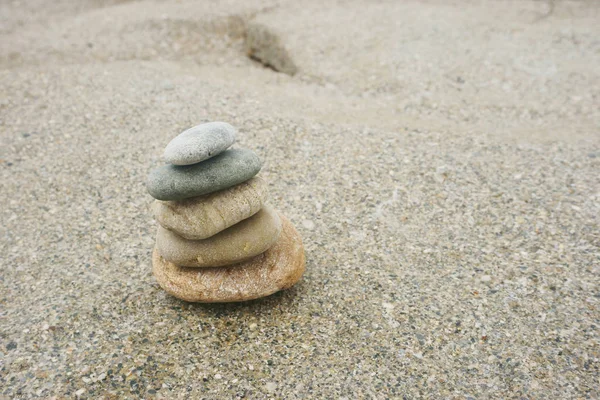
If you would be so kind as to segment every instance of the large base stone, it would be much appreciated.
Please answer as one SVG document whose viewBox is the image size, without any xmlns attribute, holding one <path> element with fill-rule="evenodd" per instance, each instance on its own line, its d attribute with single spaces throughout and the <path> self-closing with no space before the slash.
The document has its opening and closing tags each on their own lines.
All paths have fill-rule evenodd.
<svg viewBox="0 0 600 400">
<path fill-rule="evenodd" d="M 290 221 L 280 214 L 283 226 L 282 232 L 277 242 L 265 252 L 247 261 L 229 266 L 209 268 L 191 268 L 178 266 L 163 259 L 155 248 L 153 255 L 153 272 L 160 286 L 170 294 L 185 301 L 210 303 L 215 302 L 233 302 L 244 301 L 264 297 L 292 286 L 299 280 L 305 269 L 305 260 L 303 244 L 300 236 Z"/>
</svg>

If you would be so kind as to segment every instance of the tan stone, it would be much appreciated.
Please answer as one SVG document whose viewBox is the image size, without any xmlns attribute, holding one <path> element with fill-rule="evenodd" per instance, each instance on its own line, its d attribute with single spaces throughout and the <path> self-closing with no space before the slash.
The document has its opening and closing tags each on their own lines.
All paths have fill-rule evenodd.
<svg viewBox="0 0 600 400">
<path fill-rule="evenodd" d="M 160 254 L 168 261 L 180 266 L 193 267 L 211 267 L 222 266 L 241 262 L 263 253 L 276 242 L 281 232 L 281 220 L 276 210 L 269 206 L 265 206 L 258 213 L 215 235 L 203 240 L 189 240 L 159 226 L 157 235 L 156 246 Z"/>
<path fill-rule="evenodd" d="M 192 268 L 180 267 L 165 260 L 155 248 L 153 255 L 153 272 L 160 286 L 171 295 L 189 302 L 232 302 L 249 300 L 267 296 L 276 292 L 293 286 L 301 277 L 305 269 L 305 262 L 304 249 L 300 236 L 288 219 L 281 215 L 283 229 L 278 241 L 269 250 L 245 262 L 224 267 L 210 268 Z"/>
<path fill-rule="evenodd" d="M 268 194 L 267 185 L 263 179 L 256 177 L 233 187 L 207 195 L 178 201 L 163 201 L 157 200 L 153 203 L 152 208 L 155 219 L 165 228 L 174 232 L 187 239 L 194 240 L 206 239 L 220 232 L 257 213 L 267 200 Z"/>
</svg>

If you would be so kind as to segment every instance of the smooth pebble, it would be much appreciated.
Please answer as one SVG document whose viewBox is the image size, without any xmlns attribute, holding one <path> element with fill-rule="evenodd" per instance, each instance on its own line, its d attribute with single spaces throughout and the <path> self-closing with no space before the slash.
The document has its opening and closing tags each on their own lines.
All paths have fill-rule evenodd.
<svg viewBox="0 0 600 400">
<path fill-rule="evenodd" d="M 177 201 L 164 201 L 156 200 L 152 206 L 154 216 L 161 226 L 187 239 L 194 240 L 206 239 L 241 221 L 250 217 L 259 211 L 266 201 L 268 196 L 267 183 L 261 177 L 254 177 L 248 181 L 224 190 L 212 193 L 208 195 Z"/>
<path fill-rule="evenodd" d="M 179 200 L 204 195 L 228 188 L 251 179 L 259 172 L 262 166 L 260 159 L 254 152 L 248 149 L 231 149 L 203 162 L 187 166 L 164 165 L 153 170 L 149 175 L 147 182 L 147 189 L 151 196 L 159 200 Z"/>
<path fill-rule="evenodd" d="M 157 233 L 156 246 L 161 256 L 168 261 L 180 266 L 191 267 L 215 267 L 238 263 L 253 257 L 267 250 L 276 242 L 281 232 L 281 221 L 277 212 L 271 206 L 265 206 L 255 215 L 207 239 L 201 240 L 188 240 L 160 226 Z"/>
<path fill-rule="evenodd" d="M 205 303 L 220 302 L 237 302 L 260 298 L 290 287 L 299 281 L 305 269 L 305 259 L 304 250 L 301 238 L 289 220 L 280 214 L 283 227 L 282 232 L 277 242 L 267 251 L 245 262 L 225 267 L 207 268 L 202 269 L 181 267 L 167 261 L 162 257 L 156 248 L 153 253 L 153 272 L 160 286 L 168 293 L 180 299 L 190 302 L 201 302 Z"/>
<path fill-rule="evenodd" d="M 210 122 L 193 127 L 183 132 L 170 141 L 166 147 L 163 156 L 166 162 L 176 165 L 189 165 L 198 163 L 220 154 L 232 145 L 235 141 L 237 130 L 230 124 L 223 122 Z"/>
</svg>

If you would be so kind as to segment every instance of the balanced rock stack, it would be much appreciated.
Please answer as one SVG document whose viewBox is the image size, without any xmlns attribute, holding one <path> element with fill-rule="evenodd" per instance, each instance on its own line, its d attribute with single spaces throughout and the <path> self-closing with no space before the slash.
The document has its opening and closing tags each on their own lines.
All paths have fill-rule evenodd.
<svg viewBox="0 0 600 400">
<path fill-rule="evenodd" d="M 192 302 L 233 302 L 259 298 L 290 287 L 300 279 L 305 269 L 304 251 L 301 239 L 291 222 L 267 204 L 268 196 L 266 182 L 257 175 L 261 168 L 261 161 L 253 151 L 246 149 L 227 149 L 235 142 L 236 128 L 224 122 L 213 122 L 200 125 L 185 131 L 172 140 L 165 149 L 164 158 L 169 164 L 157 168 L 150 173 L 147 184 L 148 191 L 156 200 L 151 207 L 159 226 L 153 257 L 153 272 L 160 286 L 175 297 Z"/>
</svg>

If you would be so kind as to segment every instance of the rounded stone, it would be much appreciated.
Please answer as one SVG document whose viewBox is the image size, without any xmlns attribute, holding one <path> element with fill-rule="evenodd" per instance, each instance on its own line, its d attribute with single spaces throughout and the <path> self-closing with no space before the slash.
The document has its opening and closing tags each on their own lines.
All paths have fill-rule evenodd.
<svg viewBox="0 0 600 400">
<path fill-rule="evenodd" d="M 199 240 L 208 238 L 250 217 L 258 212 L 265 203 L 268 197 L 267 183 L 261 177 L 254 177 L 248 181 L 224 190 L 198 197 L 177 201 L 164 201 L 156 200 L 152 205 L 152 210 L 155 218 L 161 226 L 175 233 L 184 238 L 192 240 Z"/>
<path fill-rule="evenodd" d="M 161 256 L 168 261 L 180 266 L 191 267 L 211 267 L 222 266 L 241 262 L 263 253 L 275 243 L 280 235 L 282 226 L 278 213 L 271 206 L 265 206 L 256 214 L 209 238 L 202 240 L 188 240 L 160 226 L 157 233 L 156 246 Z"/>
<path fill-rule="evenodd" d="M 149 175 L 147 183 L 147 189 L 151 196 L 159 200 L 180 200 L 203 195 L 225 189 L 246 181 L 255 176 L 261 169 L 261 161 L 255 153 L 248 149 L 231 149 L 200 163 L 186 166 L 164 165 L 153 170 Z"/>
<path fill-rule="evenodd" d="M 214 303 L 219 302 L 237 302 L 261 298 L 292 286 L 300 279 L 305 269 L 305 259 L 304 250 L 300 236 L 288 219 L 281 215 L 283 229 L 278 241 L 268 250 L 260 255 L 242 263 L 224 267 L 198 269 L 181 267 L 167 261 L 162 257 L 156 248 L 153 253 L 153 273 L 159 284 L 166 292 L 180 299 L 190 302 Z"/>
<path fill-rule="evenodd" d="M 170 141 L 166 147 L 164 153 L 164 159 L 169 163 L 176 165 L 189 165 L 201 162 L 222 153 L 234 143 L 237 131 L 232 125 L 224 122 L 210 122 L 193 127 L 183 132 Z"/>
</svg>

